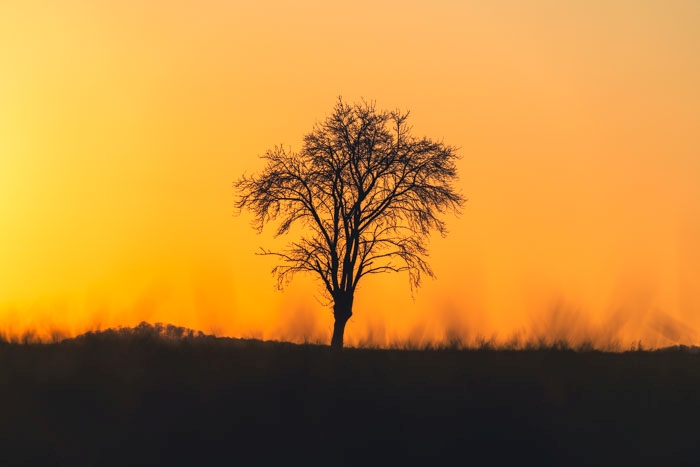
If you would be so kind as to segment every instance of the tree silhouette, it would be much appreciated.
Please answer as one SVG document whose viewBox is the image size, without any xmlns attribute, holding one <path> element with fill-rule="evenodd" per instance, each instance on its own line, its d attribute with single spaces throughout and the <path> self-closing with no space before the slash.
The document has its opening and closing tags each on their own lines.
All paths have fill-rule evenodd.
<svg viewBox="0 0 700 467">
<path fill-rule="evenodd" d="M 303 234 L 283 251 L 262 250 L 261 254 L 277 256 L 281 262 L 273 269 L 280 286 L 298 272 L 310 272 L 320 279 L 333 304 L 334 326 L 331 347 L 342 348 L 345 326 L 352 313 L 354 294 L 361 279 L 372 274 L 407 271 L 412 292 L 421 282 L 421 274 L 434 275 L 425 258 L 427 254 L 426 244 L 432 230 L 446 235 L 446 226 L 439 216 L 448 210 L 458 213 L 465 200 L 452 186 L 457 177 L 455 148 L 426 138 L 415 138 L 406 122 L 410 112 L 376 111 L 374 103 L 364 102 L 348 105 L 339 98 L 332 114 L 305 136 L 301 152 L 295 153 L 278 146 L 261 156 L 267 163 L 261 174 L 242 177 L 233 184 L 237 194 L 235 205 L 239 211 L 248 210 L 254 215 L 253 226 L 260 232 L 267 223 L 276 223 L 276 236 L 288 233 L 293 225 L 303 226 Z"/>
</svg>

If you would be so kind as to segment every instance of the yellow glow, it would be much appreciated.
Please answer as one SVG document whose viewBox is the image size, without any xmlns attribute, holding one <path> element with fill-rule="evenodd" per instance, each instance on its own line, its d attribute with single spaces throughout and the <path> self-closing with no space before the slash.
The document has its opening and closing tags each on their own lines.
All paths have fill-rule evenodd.
<svg viewBox="0 0 700 467">
<path fill-rule="evenodd" d="M 256 156 L 278 143 L 298 149 L 303 135 L 330 112 L 338 94 L 346 100 L 373 99 L 380 108 L 411 110 L 414 132 L 460 147 L 462 190 L 469 200 L 460 219 L 448 219 L 450 236 L 432 241 L 430 259 L 439 279 L 427 282 L 412 301 L 405 276 L 372 277 L 360 286 L 346 338 L 349 343 L 489 337 L 535 336 L 626 345 L 639 339 L 648 346 L 700 342 L 700 138 L 700 6 L 695 2 L 618 1 L 454 2 L 357 2 L 350 8 L 319 1 L 261 3 L 141 1 L 107 2 L 82 0 L 31 2 L 8 0 L 0 4 L 0 332 L 13 336 L 26 332 L 74 334 L 101 327 L 163 321 L 224 335 L 330 340 L 331 312 L 313 296 L 320 293 L 312 279 L 300 277 L 282 293 L 275 291 L 270 260 L 253 255 L 259 245 L 271 245 L 271 234 L 255 235 L 245 216 L 233 217 L 232 181 L 262 167 Z"/>
</svg>

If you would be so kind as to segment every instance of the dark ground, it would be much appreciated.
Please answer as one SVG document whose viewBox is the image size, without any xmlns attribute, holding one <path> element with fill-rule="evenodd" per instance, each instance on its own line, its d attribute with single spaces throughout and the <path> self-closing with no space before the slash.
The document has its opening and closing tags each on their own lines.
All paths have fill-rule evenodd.
<svg viewBox="0 0 700 467">
<path fill-rule="evenodd" d="M 337 354 L 323 347 L 195 336 L 180 328 L 159 329 L 143 325 L 136 329 L 91 334 L 54 344 L 0 343 L 0 465 L 266 465 L 282 463 L 292 465 L 413 465 L 700 465 L 700 355 L 680 349 L 652 352 L 603 353 L 548 349 L 524 351 L 465 350 L 385 350 L 349 349 Z"/>
</svg>

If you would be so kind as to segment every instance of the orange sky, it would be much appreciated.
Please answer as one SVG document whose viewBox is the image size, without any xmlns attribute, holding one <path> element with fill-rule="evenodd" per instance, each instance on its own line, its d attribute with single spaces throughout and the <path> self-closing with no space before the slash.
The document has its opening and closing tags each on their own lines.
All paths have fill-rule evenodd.
<svg viewBox="0 0 700 467">
<path fill-rule="evenodd" d="M 298 149 L 303 135 L 330 112 L 339 95 L 349 102 L 363 98 L 375 100 L 379 108 L 411 110 L 414 132 L 460 147 L 461 190 L 469 200 L 461 217 L 448 219 L 449 237 L 433 239 L 430 259 L 438 280 L 425 282 L 412 301 L 406 276 L 375 276 L 360 284 L 346 340 L 351 344 L 489 337 L 589 339 L 601 346 L 640 340 L 648 346 L 700 342 L 700 5 L 695 1 L 570 1 L 354 2 L 350 8 L 323 1 L 228 2 L 55 0 L 49 1 L 4 0 L 0 5 L 0 333 L 75 334 L 90 329 L 162 321 L 226 335 L 329 342 L 333 318 L 313 280 L 300 277 L 283 292 L 276 292 L 272 259 L 253 256 L 258 245 L 273 245 L 269 232 L 257 236 L 244 217 L 233 217 L 233 179 L 262 168 L 258 155 L 278 143 Z"/>
</svg>

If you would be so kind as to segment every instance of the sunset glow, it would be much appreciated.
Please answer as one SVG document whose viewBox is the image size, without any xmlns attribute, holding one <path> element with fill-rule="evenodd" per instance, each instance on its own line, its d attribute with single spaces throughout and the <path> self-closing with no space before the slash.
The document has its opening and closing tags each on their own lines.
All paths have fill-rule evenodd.
<svg viewBox="0 0 700 467">
<path fill-rule="evenodd" d="M 429 261 L 436 275 L 412 295 L 404 274 L 369 276 L 359 287 L 345 339 L 349 345 L 381 345 L 493 339 L 501 343 L 545 339 L 626 348 L 640 340 L 645 347 L 700 343 L 700 13 L 700 2 L 636 0 L 605 2 L 574 1 L 356 2 L 350 7 L 319 1 L 283 2 L 82 1 L 8 1 L 0 3 L 0 336 L 17 338 L 28 333 L 44 339 L 148 321 L 170 323 L 224 336 L 330 342 L 332 314 L 314 278 L 299 276 L 281 292 L 271 274 L 275 259 L 255 255 L 260 246 L 283 245 L 289 238 L 273 239 L 272 229 L 256 234 L 247 215 L 235 213 L 232 181 L 263 168 L 259 155 L 276 144 L 298 149 L 305 133 L 329 114 L 339 95 L 346 101 L 373 100 L 378 108 L 410 110 L 413 132 L 459 147 L 460 191 L 468 200 L 460 217 L 446 217 L 449 235 L 431 239 Z"/>
</svg>

